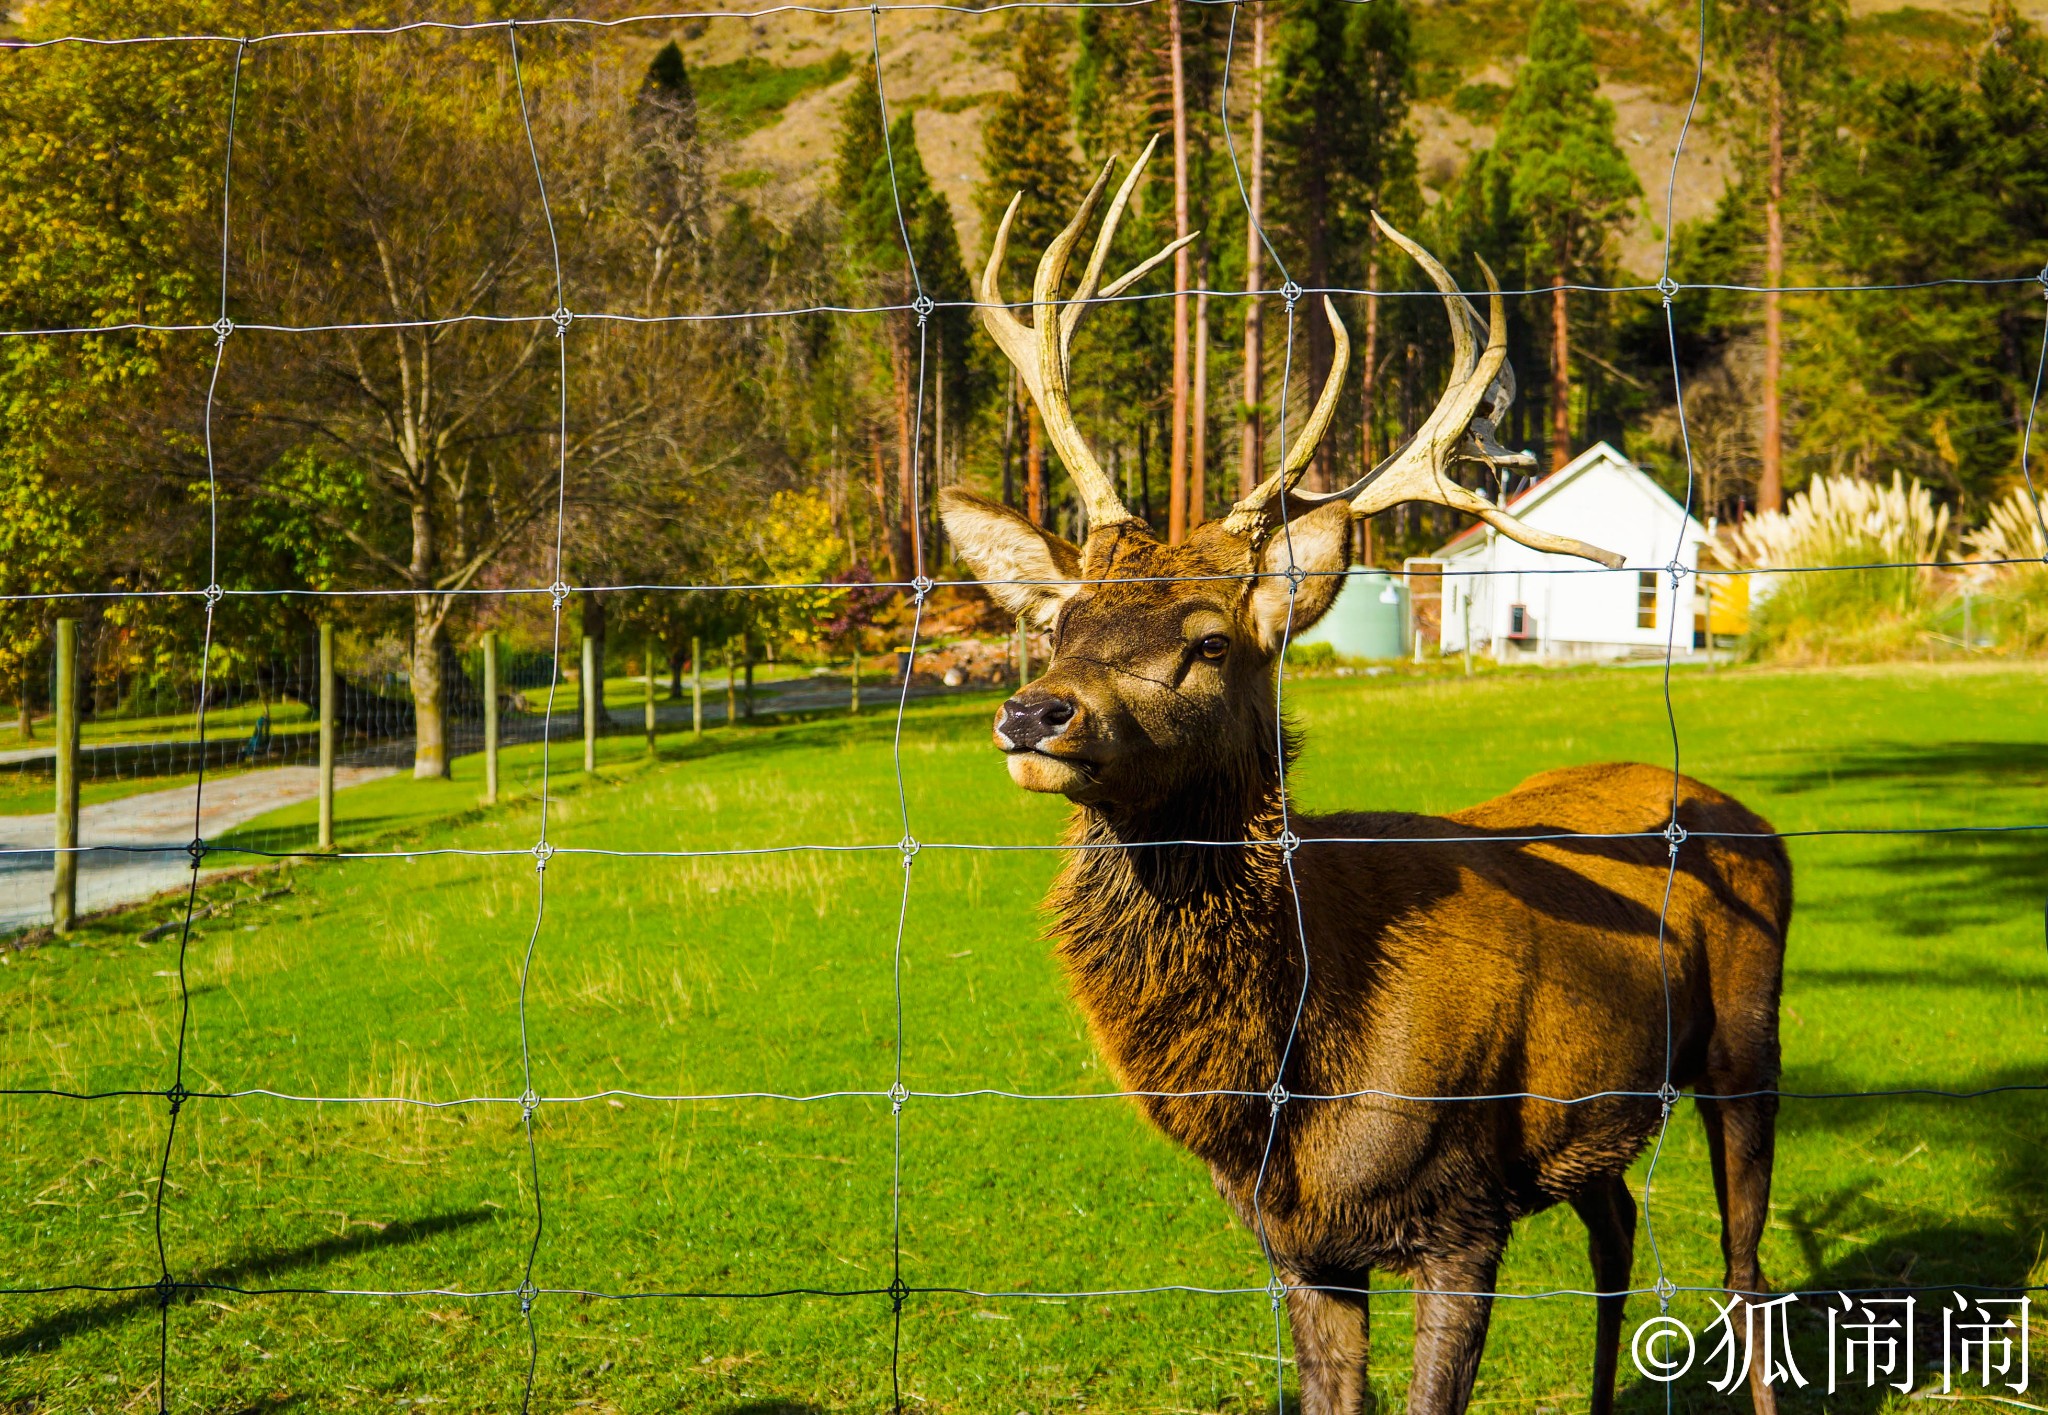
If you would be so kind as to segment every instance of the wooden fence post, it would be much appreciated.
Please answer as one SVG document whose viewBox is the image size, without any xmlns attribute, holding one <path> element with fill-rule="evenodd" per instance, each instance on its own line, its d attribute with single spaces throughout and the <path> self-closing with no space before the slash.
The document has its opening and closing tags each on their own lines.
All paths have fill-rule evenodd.
<svg viewBox="0 0 2048 1415">
<path fill-rule="evenodd" d="M 647 748 L 650 754 L 656 753 L 657 721 L 657 705 L 655 676 L 656 646 L 654 639 L 650 637 L 647 642 L 645 665 L 645 725 Z"/>
<path fill-rule="evenodd" d="M 596 773 L 596 743 L 598 728 L 598 715 L 603 709 L 603 683 L 599 675 L 601 668 L 596 663 L 596 640 L 587 634 L 582 637 L 582 682 L 584 755 L 583 770 L 587 773 Z"/>
<path fill-rule="evenodd" d="M 856 641 L 852 651 L 851 695 L 850 715 L 858 715 L 861 704 L 861 665 L 860 652 Z"/>
<path fill-rule="evenodd" d="M 497 632 L 493 630 L 485 633 L 482 641 L 483 657 L 485 804 L 495 804 L 499 794 L 500 688 Z"/>
<path fill-rule="evenodd" d="M 692 709 L 692 740 L 701 740 L 703 733 L 703 692 L 701 650 L 701 642 L 698 636 L 691 637 L 691 687 Z"/>
<path fill-rule="evenodd" d="M 77 697 L 77 619 L 61 618 L 56 621 L 54 715 L 55 844 L 52 897 L 53 929 L 60 934 L 69 932 L 75 920 L 79 805 L 78 762 L 79 746 L 79 721 Z"/>
<path fill-rule="evenodd" d="M 318 828 L 317 848 L 328 851 L 334 848 L 335 801 L 335 758 L 336 698 L 333 656 L 334 644 L 334 624 L 324 622 L 319 626 L 318 657 Z"/>
</svg>

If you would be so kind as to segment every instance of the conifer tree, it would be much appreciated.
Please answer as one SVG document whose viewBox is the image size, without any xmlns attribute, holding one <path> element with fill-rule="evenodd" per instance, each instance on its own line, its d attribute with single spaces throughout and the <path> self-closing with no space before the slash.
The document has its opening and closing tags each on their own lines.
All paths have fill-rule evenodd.
<svg viewBox="0 0 2048 1415">
<path fill-rule="evenodd" d="M 1340 0 L 1304 0 L 1283 13 L 1275 27 L 1266 109 L 1270 162 L 1268 201 L 1287 242 L 1280 250 L 1298 282 L 1311 289 L 1358 285 L 1367 278 L 1376 244 L 1369 213 L 1377 208 L 1399 215 L 1418 206 L 1414 138 L 1406 128 L 1412 86 L 1408 13 L 1398 0 L 1359 6 Z M 1298 313 L 1309 348 L 1306 389 L 1319 389 L 1332 357 L 1331 332 L 1310 301 Z M 1315 486 L 1328 488 L 1335 469 L 1336 439 L 1325 439 L 1311 474 Z M 1368 310 L 1370 342 L 1376 344 L 1377 316 Z"/>
<path fill-rule="evenodd" d="M 1530 29 L 1528 58 L 1509 96 L 1489 164 L 1475 164 L 1480 184 L 1505 180 L 1505 192 L 1523 235 L 1533 273 L 1553 286 L 1550 328 L 1550 466 L 1561 467 L 1570 457 L 1570 332 L 1566 283 L 1596 279 L 1605 270 L 1607 240 L 1626 218 L 1631 202 L 1640 196 L 1640 186 L 1614 138 L 1614 107 L 1599 95 L 1591 43 L 1581 27 L 1574 0 L 1543 0 Z"/>
<path fill-rule="evenodd" d="M 995 101 L 984 128 L 983 183 L 976 197 L 986 238 L 991 240 L 1013 198 L 1022 194 L 1001 276 L 1004 297 L 1012 302 L 1028 301 L 1037 257 L 1065 225 L 1080 194 L 1080 175 L 1069 148 L 1068 81 L 1062 54 L 1068 36 L 1065 26 L 1049 15 L 1032 13 L 1020 22 L 1011 66 L 1016 88 Z M 1048 507 L 1043 438 L 1036 411 L 1025 398 L 1026 512 L 1034 522 L 1045 523 Z"/>
<path fill-rule="evenodd" d="M 878 484 L 877 501 L 894 504 L 888 511 L 892 576 L 906 580 L 917 572 L 915 521 L 918 511 L 918 376 L 932 371 L 935 352 L 928 341 L 920 361 L 920 336 L 932 334 L 932 319 L 955 325 L 952 338 L 937 341 L 960 354 L 966 349 L 964 311 L 953 307 L 922 318 L 909 308 L 921 294 L 936 303 L 964 301 L 967 287 L 949 204 L 933 186 L 918 149 L 912 115 L 901 115 L 883 136 L 877 75 L 870 65 L 846 101 L 834 186 L 843 203 L 851 268 L 879 301 L 893 307 L 885 317 L 887 352 L 893 406 L 897 472 L 893 498 Z"/>
<path fill-rule="evenodd" d="M 1714 13 L 1714 39 L 1730 86 L 1743 101 L 1738 107 L 1745 168 L 1761 170 L 1765 244 L 1763 312 L 1763 356 L 1757 504 L 1759 510 L 1782 510 L 1784 497 L 1781 392 L 1783 340 L 1781 298 L 1777 290 L 1785 278 L 1784 211 L 1788 176 L 1802 156 L 1801 135 L 1840 53 L 1846 18 L 1841 0 L 1725 0 Z"/>
</svg>

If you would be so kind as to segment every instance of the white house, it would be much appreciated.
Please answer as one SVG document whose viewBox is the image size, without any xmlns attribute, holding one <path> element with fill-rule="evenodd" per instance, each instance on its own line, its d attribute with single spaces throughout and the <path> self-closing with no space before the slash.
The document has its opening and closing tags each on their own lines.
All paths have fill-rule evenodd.
<svg viewBox="0 0 2048 1415">
<path fill-rule="evenodd" d="M 1452 539 L 1435 557 L 1443 566 L 1439 645 L 1444 655 L 1473 650 L 1505 661 L 1604 660 L 1663 656 L 1668 642 L 1681 657 L 1706 651 L 1706 607 L 1697 573 L 1682 578 L 1675 604 L 1668 566 L 1674 561 L 1695 572 L 1708 530 L 1638 467 L 1603 441 L 1522 491 L 1507 508 L 1535 528 L 1573 537 L 1626 556 L 1625 569 L 1610 572 L 1579 558 L 1538 552 L 1481 524 Z M 1673 633 L 1673 610 L 1681 616 Z"/>
</svg>

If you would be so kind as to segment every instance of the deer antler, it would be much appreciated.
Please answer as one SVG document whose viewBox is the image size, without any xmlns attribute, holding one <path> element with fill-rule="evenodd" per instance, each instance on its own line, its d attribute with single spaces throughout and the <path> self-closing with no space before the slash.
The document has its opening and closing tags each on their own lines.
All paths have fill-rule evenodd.
<svg viewBox="0 0 2048 1415">
<path fill-rule="evenodd" d="M 1475 516 L 1518 542 L 1535 549 L 1589 559 L 1611 568 L 1620 568 L 1624 558 L 1575 539 L 1539 530 L 1451 480 L 1446 473 L 1454 460 L 1471 460 L 1495 467 L 1534 465 L 1531 454 L 1509 452 L 1497 442 L 1496 423 L 1515 395 L 1514 377 L 1507 365 L 1504 306 L 1493 271 L 1480 261 L 1490 291 L 1489 319 L 1483 323 L 1448 271 L 1429 252 L 1373 213 L 1378 228 L 1419 263 L 1444 297 L 1453 345 L 1453 364 L 1447 388 L 1430 416 L 1400 448 L 1351 485 L 1337 492 L 1318 495 L 1298 493 L 1294 488 L 1326 426 L 1349 345 L 1333 308 L 1328 311 L 1338 346 L 1332 374 L 1301 438 L 1288 452 L 1281 471 L 1233 507 L 1229 525 L 1241 534 L 1261 534 L 1282 519 L 1290 520 L 1331 501 L 1349 500 L 1355 516 L 1366 517 L 1407 501 L 1427 501 Z M 1475 332 L 1485 335 L 1484 350 L 1475 352 Z"/>
<path fill-rule="evenodd" d="M 1453 459 L 1477 460 L 1492 465 L 1531 465 L 1528 454 L 1504 454 L 1494 439 L 1494 422 L 1513 394 L 1512 382 L 1504 380 L 1506 349 L 1504 306 L 1493 271 L 1480 261 L 1490 294 L 1487 344 L 1475 362 L 1471 327 L 1477 317 L 1447 270 L 1428 252 L 1374 213 L 1378 228 L 1419 263 L 1445 297 L 1455 352 L 1451 379 L 1436 409 L 1405 445 L 1361 480 L 1353 500 L 1354 515 L 1368 516 L 1406 501 L 1429 501 L 1474 515 L 1510 538 L 1537 550 L 1586 558 L 1616 570 L 1624 558 L 1572 538 L 1541 531 L 1449 479 L 1446 473 Z M 1487 403 L 1486 416 L 1479 415 L 1482 399 Z"/>
<path fill-rule="evenodd" d="M 1080 434 L 1073 417 L 1069 388 L 1071 338 L 1094 300 L 1115 297 L 1195 239 L 1195 234 L 1176 240 L 1103 287 L 1099 282 L 1107 254 L 1137 181 L 1158 143 L 1156 135 L 1128 172 L 1109 207 L 1075 296 L 1063 306 L 1058 301 L 1070 257 L 1108 182 L 1115 160 L 1107 160 L 1074 216 L 1040 257 L 1032 292 L 1033 325 L 1026 326 L 1002 298 L 998 283 L 1011 226 L 1024 195 L 1015 195 L 996 231 L 980 285 L 978 309 L 986 328 L 1018 372 L 1044 420 L 1048 436 L 1081 493 L 1090 530 L 1136 519 L 1123 505 L 1113 483 Z"/>
</svg>

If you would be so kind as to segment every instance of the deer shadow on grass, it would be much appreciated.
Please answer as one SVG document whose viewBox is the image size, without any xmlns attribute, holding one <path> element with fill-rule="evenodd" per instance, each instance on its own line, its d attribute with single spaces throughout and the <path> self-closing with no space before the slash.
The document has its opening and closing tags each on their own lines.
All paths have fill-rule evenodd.
<svg viewBox="0 0 2048 1415">
<path fill-rule="evenodd" d="M 243 1290 L 284 1273 L 452 1233 L 492 1219 L 493 1211 L 481 1207 L 392 1223 L 383 1230 L 339 1236 L 246 1257 L 178 1276 L 168 1300 L 185 1304 L 223 1290 Z M 87 1304 L 60 1311 L 11 1331 L 0 1332 L 0 1359 L 47 1351 L 76 1336 L 117 1324 L 165 1305 L 163 1296 L 154 1285 L 89 1295 Z M 283 1284 L 275 1290 L 300 1293 L 314 1289 Z"/>
</svg>

